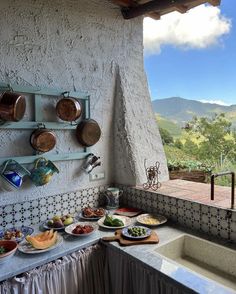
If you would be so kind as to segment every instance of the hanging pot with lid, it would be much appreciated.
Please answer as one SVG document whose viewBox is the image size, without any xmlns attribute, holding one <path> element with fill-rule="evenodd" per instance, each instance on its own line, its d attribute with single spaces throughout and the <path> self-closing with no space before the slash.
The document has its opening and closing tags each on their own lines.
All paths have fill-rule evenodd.
<svg viewBox="0 0 236 294">
<path fill-rule="evenodd" d="M 30 141 L 31 146 L 37 151 L 42 152 L 47 152 L 51 150 L 55 147 L 56 143 L 56 136 L 54 132 L 45 128 L 41 128 L 37 129 L 31 134 Z"/>
<path fill-rule="evenodd" d="M 82 111 L 82 107 L 80 103 L 77 99 L 70 97 L 65 97 L 65 92 L 64 94 L 64 98 L 63 98 L 57 103 L 56 108 L 56 112 L 58 117 L 64 121 L 74 121 L 78 119 L 81 115 Z"/>
<path fill-rule="evenodd" d="M 95 120 L 91 119 L 84 119 L 77 125 L 76 132 L 76 136 L 79 143 L 83 146 L 87 147 L 91 146 L 95 144 L 99 141 L 101 134 L 101 130 L 98 124 Z"/>
<path fill-rule="evenodd" d="M 23 117 L 25 113 L 26 105 L 25 97 L 17 93 L 11 92 L 5 92 L 0 95 L 0 120 L 7 121 L 16 121 L 14 122 L 20 121 Z"/>
</svg>

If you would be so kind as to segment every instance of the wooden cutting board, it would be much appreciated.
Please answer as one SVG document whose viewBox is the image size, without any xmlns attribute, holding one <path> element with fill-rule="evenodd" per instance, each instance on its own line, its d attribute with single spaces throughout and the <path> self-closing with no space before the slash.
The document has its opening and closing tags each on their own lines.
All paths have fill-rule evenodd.
<svg viewBox="0 0 236 294">
<path fill-rule="evenodd" d="M 116 230 L 115 235 L 113 236 L 107 237 L 103 237 L 102 240 L 105 241 L 109 242 L 112 241 L 117 241 L 123 246 L 135 245 L 150 244 L 155 244 L 159 243 L 159 239 L 157 234 L 155 233 L 157 232 L 152 231 L 151 235 L 147 238 L 139 240 L 133 240 L 126 238 L 121 234 L 121 230 Z"/>
</svg>

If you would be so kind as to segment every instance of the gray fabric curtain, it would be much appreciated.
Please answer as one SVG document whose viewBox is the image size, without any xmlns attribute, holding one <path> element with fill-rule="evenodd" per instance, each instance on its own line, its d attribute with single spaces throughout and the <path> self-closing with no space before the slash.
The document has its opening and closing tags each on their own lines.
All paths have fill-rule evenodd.
<svg viewBox="0 0 236 294">
<path fill-rule="evenodd" d="M 106 257 L 105 276 L 107 281 L 110 281 L 106 285 L 106 290 L 105 294 L 177 294 L 194 293 L 194 292 L 178 285 L 173 282 L 156 271 L 149 268 L 145 266 L 140 262 L 131 257 L 116 249 L 111 248 L 107 248 L 106 253 Z"/>
<path fill-rule="evenodd" d="M 59 259 L 25 273 L 21 275 L 0 283 L 0 294 L 175 294 L 194 293 L 182 287 L 178 286 L 168 279 L 156 271 L 149 268 L 119 250 L 98 244 Z"/>
<path fill-rule="evenodd" d="M 27 272 L 21 275 L 5 281 L 0 284 L 0 293 L 3 294 L 105 294 L 104 277 L 105 247 L 104 249 L 99 245 L 95 245 L 83 250 L 81 250 L 57 260 Z"/>
</svg>

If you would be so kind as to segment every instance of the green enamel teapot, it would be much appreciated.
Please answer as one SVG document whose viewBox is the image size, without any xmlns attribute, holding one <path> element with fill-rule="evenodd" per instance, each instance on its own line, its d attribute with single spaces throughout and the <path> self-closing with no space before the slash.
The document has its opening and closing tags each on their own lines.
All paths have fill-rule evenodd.
<svg viewBox="0 0 236 294">
<path fill-rule="evenodd" d="M 57 167 L 55 166 L 53 162 L 42 157 L 38 159 L 35 162 L 33 170 L 31 172 L 31 179 L 36 186 L 42 186 L 50 182 L 51 179 L 54 173 L 59 173 L 59 171 Z"/>
</svg>

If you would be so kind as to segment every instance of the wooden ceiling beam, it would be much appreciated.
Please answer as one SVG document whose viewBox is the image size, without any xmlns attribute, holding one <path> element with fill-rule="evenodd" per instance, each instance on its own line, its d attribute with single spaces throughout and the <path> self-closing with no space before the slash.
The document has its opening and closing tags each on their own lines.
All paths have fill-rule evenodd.
<svg viewBox="0 0 236 294">
<path fill-rule="evenodd" d="M 146 16 L 154 19 L 155 20 L 160 20 L 161 16 L 158 12 L 150 12 L 152 13 L 148 13 Z"/>
<path fill-rule="evenodd" d="M 177 5 L 175 6 L 174 7 L 175 11 L 178 11 L 179 13 L 183 13 L 182 14 L 187 12 L 188 8 L 187 6 L 183 5 Z"/>
<path fill-rule="evenodd" d="M 124 7 L 121 9 L 123 16 L 125 19 L 129 19 L 140 16 L 155 12 L 161 12 L 165 10 L 171 9 L 175 10 L 176 7 L 178 11 L 178 7 L 181 11 L 185 11 L 184 7 L 187 7 L 188 4 L 195 2 L 194 0 L 154 0 L 138 5 L 135 7 Z M 208 0 L 204 1 L 207 2 L 215 6 L 220 4 L 220 0 Z"/>
<path fill-rule="evenodd" d="M 221 0 L 208 0 L 207 2 L 213 6 L 219 6 L 221 4 Z"/>
<path fill-rule="evenodd" d="M 137 5 L 137 3 L 133 0 L 112 0 L 113 3 L 120 6 L 125 7 L 133 7 Z"/>
</svg>

